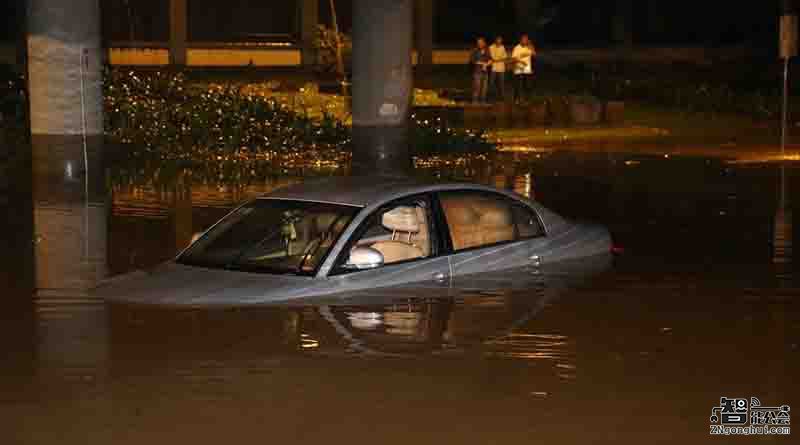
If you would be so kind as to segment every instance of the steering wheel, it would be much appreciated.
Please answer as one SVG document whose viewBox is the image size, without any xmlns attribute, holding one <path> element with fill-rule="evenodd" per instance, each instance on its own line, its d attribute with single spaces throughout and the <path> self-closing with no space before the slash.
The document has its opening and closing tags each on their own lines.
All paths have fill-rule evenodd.
<svg viewBox="0 0 800 445">
<path fill-rule="evenodd" d="M 318 237 L 308 243 L 302 254 L 301 259 L 297 267 L 297 271 L 302 271 L 307 261 L 311 256 L 312 253 L 315 252 L 321 243 L 323 238 L 322 237 Z"/>
</svg>

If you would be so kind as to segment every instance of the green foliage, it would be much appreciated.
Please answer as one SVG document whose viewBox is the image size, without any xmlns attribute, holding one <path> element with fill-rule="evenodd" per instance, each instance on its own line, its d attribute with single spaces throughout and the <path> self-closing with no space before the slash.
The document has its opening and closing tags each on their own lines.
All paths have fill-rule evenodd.
<svg viewBox="0 0 800 445">
<path fill-rule="evenodd" d="M 29 133 L 27 126 L 27 114 L 28 108 L 24 85 L 24 79 L 10 67 L 0 64 L 0 162 L 8 161 L 4 158 L 21 160 L 28 153 Z"/>
<path fill-rule="evenodd" d="M 618 100 L 640 102 L 685 112 L 722 113 L 744 114 L 766 119 L 776 118 L 779 114 L 781 100 L 779 91 L 762 83 L 722 77 L 718 72 L 683 72 L 677 69 L 660 72 L 645 71 L 640 68 L 616 65 L 593 69 L 584 64 L 575 64 L 562 71 L 559 76 L 569 85 L 564 87 L 569 94 L 584 94 L 588 92 L 605 100 Z"/>
<path fill-rule="evenodd" d="M 329 71 L 335 71 L 337 62 L 336 58 L 337 34 L 333 29 L 321 24 L 317 26 L 317 31 L 313 43 L 314 48 L 318 51 L 318 62 L 323 69 Z M 352 55 L 352 39 L 347 35 L 340 32 L 338 36 L 342 46 L 342 56 L 345 62 L 351 59 Z"/>
<path fill-rule="evenodd" d="M 687 112 L 732 113 L 752 115 L 756 117 L 768 119 L 777 117 L 780 111 L 781 97 L 775 92 L 766 90 L 744 91 L 736 91 L 729 84 L 696 83 L 675 83 L 659 79 L 609 79 L 599 88 L 600 94 L 611 99 L 638 101 Z"/>
<path fill-rule="evenodd" d="M 434 90 L 414 88 L 412 100 L 414 106 L 422 106 L 431 107 L 429 106 L 442 107 L 455 106 L 457 105 L 455 101 L 447 98 L 442 97 L 440 93 Z"/>
<path fill-rule="evenodd" d="M 0 65 L 0 123 L 4 128 L 13 129 L 24 127 L 27 113 L 27 103 L 25 95 L 24 83 L 24 79 L 18 74 L 8 65 Z"/>
<path fill-rule="evenodd" d="M 343 125 L 325 119 L 319 123 L 300 113 L 296 113 L 272 99 L 258 95 L 241 93 L 240 89 L 229 85 L 212 87 L 206 90 L 196 91 L 188 88 L 183 74 L 123 72 L 118 70 L 109 70 L 105 84 L 106 134 L 131 147 L 131 154 L 136 157 L 156 157 L 164 159 L 201 159 L 243 157 L 254 155 L 269 156 L 274 154 L 313 150 L 320 152 L 343 150 L 349 146 L 350 137 Z"/>
<path fill-rule="evenodd" d="M 112 69 L 107 71 L 105 85 L 106 135 L 129 148 L 128 153 L 132 158 L 204 161 L 211 160 L 223 161 L 270 160 L 277 157 L 297 159 L 304 158 L 311 162 L 325 162 L 344 159 L 351 149 L 352 129 L 327 110 L 312 119 L 303 108 L 295 109 L 268 96 L 256 94 L 240 86 L 222 85 L 197 90 L 188 85 L 183 74 L 159 72 L 145 73 Z M 414 123 L 411 130 L 411 146 L 414 154 L 459 154 L 491 151 L 495 146 L 482 134 L 448 127 L 440 122 Z"/>
</svg>

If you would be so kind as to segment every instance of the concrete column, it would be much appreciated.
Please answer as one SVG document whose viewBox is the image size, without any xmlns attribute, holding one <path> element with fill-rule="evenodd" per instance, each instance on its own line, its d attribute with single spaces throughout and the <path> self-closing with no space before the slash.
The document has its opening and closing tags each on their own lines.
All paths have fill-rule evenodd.
<svg viewBox="0 0 800 445">
<path fill-rule="evenodd" d="M 172 207 L 170 216 L 173 232 L 175 244 L 175 255 L 188 247 L 194 234 L 193 225 L 193 213 L 191 187 L 187 182 L 186 177 L 181 173 L 174 186 Z"/>
<path fill-rule="evenodd" d="M 433 63 L 433 45 L 434 35 L 433 23 L 435 7 L 435 0 L 415 0 L 415 46 L 418 56 L 418 67 L 430 67 Z"/>
<path fill-rule="evenodd" d="M 188 19 L 187 0 L 169 0 L 170 4 L 170 43 L 169 48 L 170 60 L 170 64 L 174 66 L 185 66 L 187 62 Z"/>
<path fill-rule="evenodd" d="M 29 0 L 28 57 L 34 219 L 36 284 L 37 294 L 62 297 L 81 296 L 106 274 L 106 198 L 105 173 L 102 160 L 103 148 L 103 128 L 99 0 Z"/>
<path fill-rule="evenodd" d="M 354 148 L 352 166 L 353 174 L 381 173 L 386 174 L 406 173 L 411 169 L 411 162 L 408 146 L 408 125 L 412 84 L 412 67 L 411 62 L 413 15 L 413 0 L 353 0 L 353 142 Z"/>
<path fill-rule="evenodd" d="M 319 0 L 299 0 L 300 14 L 300 33 L 302 49 L 302 62 L 304 66 L 309 67 L 314 66 L 317 62 L 316 50 L 314 48 L 314 42 L 317 32 L 317 27 L 319 23 Z"/>
</svg>

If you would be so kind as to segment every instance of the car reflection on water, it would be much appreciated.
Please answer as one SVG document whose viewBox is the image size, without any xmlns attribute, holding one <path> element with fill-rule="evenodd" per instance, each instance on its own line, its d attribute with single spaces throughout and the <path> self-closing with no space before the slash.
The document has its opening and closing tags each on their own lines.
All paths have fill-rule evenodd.
<svg viewBox="0 0 800 445">
<path fill-rule="evenodd" d="M 570 260 L 535 268 L 531 266 L 464 276 L 451 286 L 435 289 L 413 283 L 377 289 L 356 291 L 343 294 L 296 299 L 282 303 L 245 307 L 171 307 L 109 302 L 110 325 L 115 352 L 141 347 L 140 353 L 121 352 L 126 356 L 141 357 L 139 353 L 154 354 L 160 351 L 174 361 L 177 357 L 194 358 L 227 349 L 250 355 L 266 352 L 363 355 L 368 356 L 413 356 L 421 354 L 462 354 L 471 352 L 492 354 L 495 349 L 499 355 L 519 328 L 534 321 L 539 313 L 559 298 L 564 292 L 584 285 L 611 268 L 613 257 L 608 254 L 577 260 Z M 548 358 L 552 351 L 542 350 L 549 344 L 545 339 L 544 343 L 527 345 L 525 355 Z M 498 342 L 506 342 L 501 348 Z"/>
</svg>

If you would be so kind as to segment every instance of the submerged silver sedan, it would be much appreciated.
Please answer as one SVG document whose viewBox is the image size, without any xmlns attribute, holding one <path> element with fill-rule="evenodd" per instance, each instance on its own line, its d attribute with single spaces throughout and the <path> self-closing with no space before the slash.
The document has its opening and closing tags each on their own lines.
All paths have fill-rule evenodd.
<svg viewBox="0 0 800 445">
<path fill-rule="evenodd" d="M 149 271 L 130 274 L 109 280 L 97 288 L 97 294 L 109 301 L 142 304 L 205 306 L 216 305 L 229 306 L 272 303 L 307 297 L 345 293 L 359 290 L 417 283 L 422 287 L 449 288 L 465 275 L 529 266 L 535 268 L 560 261 L 609 254 L 612 246 L 608 230 L 602 226 L 570 222 L 536 203 L 514 193 L 476 184 L 420 182 L 409 178 L 368 177 L 338 177 L 308 182 L 278 190 L 238 207 L 204 233 L 174 260 Z"/>
</svg>

